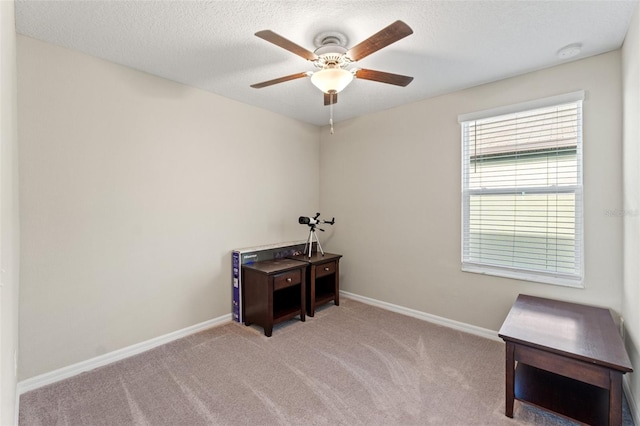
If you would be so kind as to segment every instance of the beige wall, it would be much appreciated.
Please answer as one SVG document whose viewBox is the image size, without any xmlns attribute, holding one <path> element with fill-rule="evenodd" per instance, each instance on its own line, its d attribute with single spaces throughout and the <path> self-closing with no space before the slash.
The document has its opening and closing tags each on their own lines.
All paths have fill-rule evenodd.
<svg viewBox="0 0 640 426">
<path fill-rule="evenodd" d="M 321 133 L 321 205 L 324 212 L 337 218 L 339 226 L 326 248 L 345 255 L 341 262 L 342 289 L 349 292 L 469 324 L 497 331 L 518 293 L 523 293 L 606 306 L 620 313 L 622 288 L 622 218 L 611 213 L 621 208 L 621 86 L 620 51 L 614 52 L 438 97 L 338 124 L 332 137 L 326 130 Z M 457 115 L 584 89 L 587 93 L 584 105 L 584 158 L 586 270 L 583 290 L 461 272 L 461 139 Z"/>
<path fill-rule="evenodd" d="M 20 307 L 20 376 L 21 380 L 231 313 L 231 249 L 306 238 L 305 230 L 297 222 L 297 217 L 319 209 L 319 129 L 272 113 L 26 37 L 18 36 L 18 69 L 22 255 Z"/>
<path fill-rule="evenodd" d="M 307 237 L 296 222 L 297 216 L 318 211 L 338 221 L 321 236 L 325 250 L 340 253 L 343 290 L 488 329 L 497 330 L 518 292 L 607 306 L 625 314 L 630 336 L 640 331 L 633 318 L 639 307 L 627 297 L 628 279 L 623 290 L 622 148 L 622 54 L 618 51 L 443 96 L 337 124 L 335 134 L 203 92 L 18 35 L 20 159 L 22 234 L 21 336 L 20 379 L 28 378 L 219 316 L 230 314 L 229 253 L 232 248 Z M 586 90 L 584 136 L 586 274 L 584 290 L 460 272 L 460 139 L 457 115 L 578 90 Z M 637 62 L 637 51 L 624 59 Z"/>
<path fill-rule="evenodd" d="M 622 50 L 623 94 L 623 158 L 624 184 L 622 217 L 624 221 L 624 282 L 622 302 L 622 311 L 626 321 L 626 338 L 627 348 L 636 370 L 640 369 L 640 9 L 637 8 Z M 635 397 L 636 415 L 636 423 L 640 422 L 638 410 L 640 406 L 640 376 L 637 372 L 630 375 L 630 386 Z"/>
<path fill-rule="evenodd" d="M 14 1 L 1 1 L 0 6 L 0 94 L 0 167 L 0 346 L 0 424 L 7 425 L 14 423 L 17 378 L 15 366 L 18 347 L 18 305 L 19 239 L 17 144 L 18 146 L 16 105 L 17 101 L 16 84 L 16 40 L 14 18 Z"/>
</svg>

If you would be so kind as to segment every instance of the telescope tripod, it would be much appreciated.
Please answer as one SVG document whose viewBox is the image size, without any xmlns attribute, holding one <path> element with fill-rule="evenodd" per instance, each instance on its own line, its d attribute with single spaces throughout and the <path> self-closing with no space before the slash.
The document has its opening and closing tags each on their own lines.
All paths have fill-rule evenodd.
<svg viewBox="0 0 640 426">
<path fill-rule="evenodd" d="M 309 236 L 305 244 L 305 247 L 303 253 L 307 253 L 307 244 L 309 248 L 308 255 L 310 259 L 312 255 L 313 240 L 314 236 L 319 250 L 322 254 L 323 257 L 325 253 L 322 248 L 316 232 L 316 225 L 311 225 L 310 228 Z M 319 230 L 323 231 L 322 229 Z"/>
</svg>

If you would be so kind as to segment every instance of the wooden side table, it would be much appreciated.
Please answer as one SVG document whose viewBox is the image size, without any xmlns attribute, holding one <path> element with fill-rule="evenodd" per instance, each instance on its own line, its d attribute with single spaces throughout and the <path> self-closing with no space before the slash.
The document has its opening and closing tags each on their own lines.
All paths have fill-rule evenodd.
<svg viewBox="0 0 640 426">
<path fill-rule="evenodd" d="M 526 402 L 587 424 L 598 425 L 620 425 L 622 421 L 622 376 L 633 369 L 616 326 L 608 309 L 524 295 L 519 295 L 498 333 L 506 344 L 506 416 L 513 417 L 514 399 Z"/>
<path fill-rule="evenodd" d="M 274 324 L 289 320 L 299 315 L 301 321 L 305 322 L 306 274 L 307 263 L 289 259 L 278 259 L 274 260 L 259 262 L 242 266 L 244 294 L 244 324 L 248 326 L 254 323 L 264 328 L 264 333 L 267 337 L 271 337 Z"/>
<path fill-rule="evenodd" d="M 339 261 L 342 255 L 329 253 L 322 254 L 315 252 L 310 258 L 307 254 L 290 257 L 292 259 L 308 263 L 309 267 L 306 274 L 307 288 L 307 312 L 309 316 L 314 317 L 316 307 L 333 301 L 337 307 L 339 304 Z"/>
</svg>

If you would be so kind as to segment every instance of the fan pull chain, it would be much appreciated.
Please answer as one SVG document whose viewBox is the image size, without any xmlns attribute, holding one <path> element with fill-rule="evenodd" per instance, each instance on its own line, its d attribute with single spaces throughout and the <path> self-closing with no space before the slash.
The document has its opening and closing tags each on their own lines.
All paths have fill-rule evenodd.
<svg viewBox="0 0 640 426">
<path fill-rule="evenodd" d="M 330 107 L 330 121 L 329 119 L 330 127 L 330 134 L 334 135 L 333 118 L 333 104 L 331 104 Z"/>
<path fill-rule="evenodd" d="M 329 122 L 330 126 L 330 134 L 332 135 L 334 134 L 333 119 L 333 103 L 334 95 L 332 92 L 330 95 L 330 118 Z"/>
</svg>

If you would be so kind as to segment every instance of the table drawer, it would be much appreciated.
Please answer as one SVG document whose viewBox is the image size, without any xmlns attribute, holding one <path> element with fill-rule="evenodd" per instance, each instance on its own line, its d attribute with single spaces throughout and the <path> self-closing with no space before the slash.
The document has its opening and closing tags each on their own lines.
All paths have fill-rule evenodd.
<svg viewBox="0 0 640 426">
<path fill-rule="evenodd" d="M 316 276 L 317 278 L 332 274 L 334 274 L 336 270 L 336 262 L 329 262 L 323 264 L 317 265 L 316 270 Z"/>
<path fill-rule="evenodd" d="M 557 374 L 607 389 L 610 387 L 610 376 L 609 369 L 593 364 L 559 355 L 523 345 L 517 344 L 515 347 L 514 356 L 516 361 Z"/>
<path fill-rule="evenodd" d="M 296 270 L 274 275 L 274 283 L 274 290 L 277 290 L 291 286 L 301 283 L 301 273 L 300 269 Z"/>
</svg>

